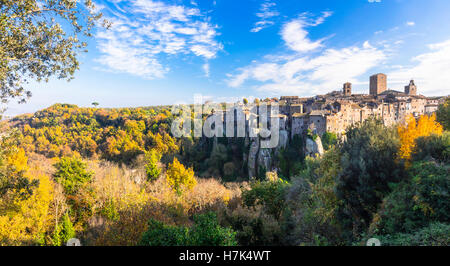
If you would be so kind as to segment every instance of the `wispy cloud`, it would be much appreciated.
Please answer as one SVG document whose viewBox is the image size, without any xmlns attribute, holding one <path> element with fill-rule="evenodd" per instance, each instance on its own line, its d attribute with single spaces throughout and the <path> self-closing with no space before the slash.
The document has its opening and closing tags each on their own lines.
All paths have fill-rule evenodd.
<svg viewBox="0 0 450 266">
<path fill-rule="evenodd" d="M 303 13 L 297 18 L 285 24 L 282 29 L 281 34 L 282 38 L 285 42 L 288 47 L 293 50 L 299 52 L 305 52 L 309 51 L 314 50 L 322 46 L 323 39 L 315 41 L 310 40 L 308 36 L 308 31 L 305 29 L 308 27 L 312 27 L 317 26 L 323 23 L 327 17 L 331 16 L 333 13 L 326 11 L 328 12 L 323 12 L 321 16 L 313 18 L 309 13 Z"/>
<path fill-rule="evenodd" d="M 274 24 L 274 21 L 271 19 L 279 15 L 279 12 L 275 10 L 275 8 L 276 4 L 274 2 L 266 1 L 261 4 L 259 11 L 256 15 L 259 19 L 254 25 L 254 26 L 251 30 L 251 32 L 258 32 L 265 28 L 266 28 Z"/>
<path fill-rule="evenodd" d="M 172 5 L 161 2 L 149 0 L 138 0 L 131 2 L 119 0 L 114 0 L 115 8 L 106 11 L 107 17 L 113 23 L 110 30 L 99 32 L 96 37 L 99 51 L 103 54 L 96 60 L 109 70 L 128 73 L 148 79 L 162 78 L 170 69 L 164 66 L 162 55 L 190 54 L 208 60 L 216 57 L 217 53 L 222 49 L 222 45 L 216 40 L 218 34 L 217 29 L 197 7 L 188 7 L 181 5 Z"/>
<path fill-rule="evenodd" d="M 373 47 L 367 43 L 361 47 L 354 46 L 337 50 L 335 49 L 327 49 L 320 55 L 316 57 L 308 57 L 298 56 L 282 62 L 268 62 L 258 63 L 242 68 L 239 74 L 235 75 L 229 75 L 230 79 L 228 85 L 232 87 L 238 87 L 244 84 L 248 80 L 252 80 L 260 83 L 254 87 L 258 90 L 278 94 L 283 93 L 303 95 L 309 95 L 329 92 L 329 91 L 337 88 L 344 82 L 349 81 L 353 83 L 361 83 L 357 78 L 384 60 L 386 56 L 382 51 Z"/>
<path fill-rule="evenodd" d="M 324 12 L 320 17 L 313 17 L 308 14 L 303 14 L 298 18 L 287 23 L 282 27 L 281 36 L 290 51 L 291 55 L 283 56 L 266 56 L 263 60 L 253 63 L 248 66 L 238 69 L 237 73 L 228 74 L 228 85 L 232 87 L 240 87 L 251 82 L 254 89 L 275 94 L 286 94 L 309 95 L 324 93 L 340 87 L 342 83 L 347 81 L 358 84 L 363 83 L 357 79 L 372 68 L 384 61 L 387 57 L 384 51 L 373 46 L 367 41 L 362 44 L 339 49 L 328 48 L 313 54 L 305 52 L 314 50 L 324 46 L 322 40 L 313 41 L 308 38 L 308 33 L 304 28 L 310 26 L 316 26 L 324 22 L 325 18 L 330 16 L 331 12 Z"/>
<path fill-rule="evenodd" d="M 405 25 L 410 26 L 415 26 L 415 22 L 411 21 L 409 21 L 405 23 L 407 24 Z"/>
<path fill-rule="evenodd" d="M 203 64 L 203 66 L 202 66 L 205 76 L 205 77 L 209 77 L 210 75 L 210 65 L 207 61 L 207 63 Z"/>
<path fill-rule="evenodd" d="M 428 95 L 437 95 L 449 92 L 450 76 L 448 73 L 450 73 L 450 39 L 444 42 L 428 45 L 429 52 L 416 56 L 411 59 L 412 64 L 409 66 L 403 66 L 388 74 L 390 82 L 394 85 L 403 86 L 406 80 L 415 79 L 419 92 Z"/>
</svg>

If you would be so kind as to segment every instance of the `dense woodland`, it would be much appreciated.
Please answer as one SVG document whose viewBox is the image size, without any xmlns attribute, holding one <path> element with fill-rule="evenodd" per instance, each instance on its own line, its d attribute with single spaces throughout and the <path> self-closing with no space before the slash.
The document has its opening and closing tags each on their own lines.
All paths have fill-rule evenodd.
<svg viewBox="0 0 450 266">
<path fill-rule="evenodd" d="M 169 132 L 174 117 L 167 107 L 109 109 L 97 108 L 82 108 L 66 104 L 57 104 L 36 113 L 19 116 L 1 123 L 0 154 L 0 245 L 64 245 L 68 239 L 75 237 L 80 239 L 83 245 L 364 245 L 369 237 L 378 237 L 384 245 L 449 245 L 450 233 L 449 159 L 450 149 L 450 99 L 433 115 L 407 119 L 406 123 L 391 127 L 384 126 L 381 121 L 370 119 L 349 128 L 341 139 L 329 133 L 321 137 L 327 152 L 320 158 L 306 157 L 303 152 L 304 137 L 296 137 L 289 147 L 281 151 L 277 159 L 278 171 L 255 177 L 247 177 L 244 157 L 245 147 L 243 139 L 173 138 Z"/>
</svg>

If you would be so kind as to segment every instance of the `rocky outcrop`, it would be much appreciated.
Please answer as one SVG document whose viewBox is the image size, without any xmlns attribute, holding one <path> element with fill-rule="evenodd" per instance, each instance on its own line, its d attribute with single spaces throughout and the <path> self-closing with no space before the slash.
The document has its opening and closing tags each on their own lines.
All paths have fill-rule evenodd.
<svg viewBox="0 0 450 266">
<path fill-rule="evenodd" d="M 288 131 L 284 130 L 280 130 L 279 133 L 279 146 L 278 144 L 277 149 L 279 149 L 286 148 L 289 142 L 289 136 Z"/>
<path fill-rule="evenodd" d="M 305 149 L 305 155 L 308 156 L 315 157 L 319 157 L 323 155 L 325 153 L 324 152 L 321 140 L 319 136 L 316 136 L 315 140 L 312 139 L 308 137 L 306 138 Z"/>
<path fill-rule="evenodd" d="M 260 149 L 258 153 L 257 164 L 257 171 L 260 171 L 260 169 L 265 169 L 263 170 L 269 171 L 271 170 L 272 162 L 271 149 Z"/>
<path fill-rule="evenodd" d="M 257 171 L 256 165 L 257 157 L 259 150 L 259 142 L 260 144 L 259 138 L 251 138 L 250 141 L 250 146 L 248 154 L 248 173 L 250 178 L 252 177 L 256 177 Z"/>
</svg>

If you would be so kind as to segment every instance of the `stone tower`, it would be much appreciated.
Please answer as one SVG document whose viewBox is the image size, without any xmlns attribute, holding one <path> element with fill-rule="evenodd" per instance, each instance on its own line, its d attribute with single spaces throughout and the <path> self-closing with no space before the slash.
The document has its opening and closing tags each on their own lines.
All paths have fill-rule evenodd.
<svg viewBox="0 0 450 266">
<path fill-rule="evenodd" d="M 409 84 L 410 85 L 405 86 L 405 94 L 412 95 L 416 95 L 417 93 L 417 88 L 415 84 L 414 85 L 414 80 L 411 80 Z"/>
<path fill-rule="evenodd" d="M 345 96 L 349 96 L 353 93 L 351 91 L 352 89 L 352 84 L 348 82 L 344 84 L 343 87 L 343 93 Z"/>
<path fill-rule="evenodd" d="M 385 74 L 381 73 L 377 74 L 370 77 L 370 95 L 377 95 L 385 91 L 387 87 L 387 77 Z"/>
</svg>

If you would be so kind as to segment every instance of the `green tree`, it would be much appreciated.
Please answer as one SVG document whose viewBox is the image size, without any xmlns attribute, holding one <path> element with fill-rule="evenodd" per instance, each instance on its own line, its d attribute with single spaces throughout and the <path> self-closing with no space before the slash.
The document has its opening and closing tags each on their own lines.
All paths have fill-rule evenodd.
<svg viewBox="0 0 450 266">
<path fill-rule="evenodd" d="M 75 231 L 73 227 L 73 225 L 70 219 L 68 214 L 66 213 L 63 217 L 61 223 L 57 224 L 55 230 L 53 234 L 53 245 L 58 246 L 66 245 L 67 241 L 70 239 L 75 237 Z"/>
<path fill-rule="evenodd" d="M 189 236 L 189 228 L 181 226 L 167 225 L 162 222 L 158 221 L 152 218 L 148 223 L 148 230 L 144 233 L 140 242 L 140 245 L 147 246 L 182 246 L 187 245 Z"/>
<path fill-rule="evenodd" d="M 379 206 L 383 198 L 391 191 L 389 184 L 403 180 L 405 175 L 404 168 L 400 165 L 396 161 L 399 144 L 398 136 L 393 128 L 388 128 L 384 126 L 382 121 L 372 118 L 358 125 L 354 125 L 348 128 L 346 135 L 346 139 L 340 147 L 342 153 L 341 162 L 342 170 L 339 175 L 336 189 L 339 200 L 343 200 L 339 210 L 339 217 L 347 231 L 353 233 L 353 236 L 346 237 L 356 237 L 366 229 L 372 220 L 373 214 L 377 212 Z"/>
<path fill-rule="evenodd" d="M 408 171 L 410 176 L 409 179 L 397 184 L 393 185 L 393 190 L 385 199 L 373 223 L 372 230 L 379 234 L 411 233 L 433 222 L 446 222 L 450 221 L 450 197 L 448 193 L 450 190 L 450 179 L 448 173 L 448 166 L 443 166 L 437 165 L 433 162 L 417 162 L 412 165 Z"/>
<path fill-rule="evenodd" d="M 153 149 L 146 153 L 145 160 L 146 160 L 145 169 L 148 181 L 153 181 L 158 179 L 161 173 L 161 170 L 158 164 L 162 156 Z"/>
<path fill-rule="evenodd" d="M 236 246 L 237 244 L 235 237 L 236 233 L 230 228 L 225 228 L 220 226 L 217 220 L 216 214 L 212 212 L 207 212 L 209 213 L 194 216 L 194 225 L 190 228 L 188 245 L 195 246 Z"/>
<path fill-rule="evenodd" d="M 301 135 L 295 135 L 290 145 L 286 148 L 281 150 L 278 156 L 279 172 L 280 176 L 289 179 L 299 173 L 303 166 L 305 158 L 304 149 L 304 143 Z"/>
<path fill-rule="evenodd" d="M 446 223 L 433 223 L 428 226 L 411 233 L 398 233 L 391 235 L 380 235 L 382 236 L 375 235 L 374 237 L 379 238 L 383 246 L 444 246 L 446 247 L 450 245 L 450 224 Z"/>
<path fill-rule="evenodd" d="M 83 38 L 90 37 L 92 28 L 101 17 L 96 11 L 92 0 L 86 0 L 82 2 L 70 0 L 52 1 L 24 0 L 19 1 L 13 0 L 8 0 L 0 2 L 0 99 L 5 100 L 9 98 L 20 97 L 22 102 L 32 94 L 24 91 L 23 84 L 30 80 L 45 81 L 54 76 L 60 79 L 73 79 L 74 72 L 80 67 L 77 59 L 78 53 L 86 50 L 87 45 Z"/>
<path fill-rule="evenodd" d="M 218 224 L 216 214 L 209 212 L 210 213 L 195 215 L 194 218 L 194 223 L 190 228 L 182 226 L 165 225 L 165 224 L 156 220 L 152 219 L 149 222 L 149 228 L 143 235 L 139 245 L 146 246 L 233 246 L 237 245 L 235 238 L 235 232 L 231 229 L 222 227 Z"/>
<path fill-rule="evenodd" d="M 243 203 L 248 207 L 255 207 L 258 205 L 263 206 L 263 207 L 267 213 L 278 219 L 281 215 L 286 206 L 285 193 L 288 183 L 280 179 L 264 181 L 263 182 L 259 181 L 253 182 L 250 190 L 244 190 L 242 193 Z"/>
<path fill-rule="evenodd" d="M 329 132 L 324 132 L 322 136 L 322 141 L 323 147 L 325 150 L 329 150 L 332 146 L 336 145 L 337 141 L 337 137 L 335 133 Z"/>
<path fill-rule="evenodd" d="M 79 158 L 75 157 L 63 157 L 53 166 L 56 168 L 56 172 L 53 175 L 56 181 L 62 185 L 66 194 L 71 195 L 75 195 L 83 186 L 91 181 L 94 172 L 87 171 L 87 167 L 85 163 Z"/>
<path fill-rule="evenodd" d="M 446 163 L 450 163 L 450 131 L 446 131 L 441 135 L 433 135 L 426 137 L 421 137 L 416 139 L 416 143 L 415 148 L 412 152 L 411 157 L 413 161 L 419 161 L 429 159 L 433 159 L 442 162 Z"/>
<path fill-rule="evenodd" d="M 438 109 L 436 112 L 436 116 L 437 120 L 444 128 L 444 130 L 450 130 L 450 97 L 447 97 L 444 103 L 439 105 Z"/>
</svg>

